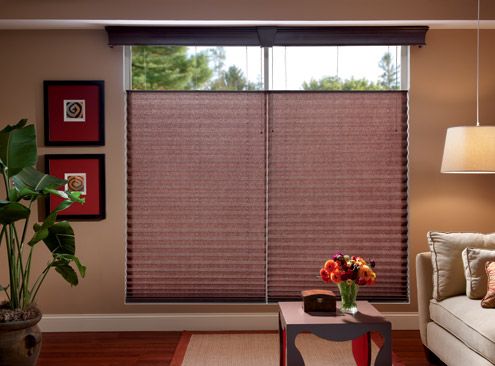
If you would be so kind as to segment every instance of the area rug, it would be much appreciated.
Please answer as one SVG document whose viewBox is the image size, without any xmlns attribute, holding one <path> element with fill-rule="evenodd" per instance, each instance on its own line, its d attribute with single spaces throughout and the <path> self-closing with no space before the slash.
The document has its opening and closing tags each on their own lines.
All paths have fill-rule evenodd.
<svg viewBox="0 0 495 366">
<path fill-rule="evenodd" d="M 277 334 L 272 332 L 244 333 L 194 333 L 184 332 L 171 364 L 173 366 L 279 366 L 279 339 Z M 296 339 L 296 346 L 300 351 L 306 366 L 356 366 L 352 354 L 352 341 L 340 342 L 333 342 L 322 339 L 312 334 L 300 334 Z M 374 360 L 378 351 L 376 344 L 372 341 L 372 360 Z M 394 354 L 393 361 L 393 366 L 404 366 Z"/>
</svg>

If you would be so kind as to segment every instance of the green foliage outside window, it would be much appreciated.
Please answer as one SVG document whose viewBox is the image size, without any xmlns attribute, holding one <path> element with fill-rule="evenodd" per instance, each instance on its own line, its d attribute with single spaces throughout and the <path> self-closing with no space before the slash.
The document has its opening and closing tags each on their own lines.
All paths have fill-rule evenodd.
<svg viewBox="0 0 495 366">
<path fill-rule="evenodd" d="M 187 55 L 187 47 L 181 46 L 165 46 L 161 47 L 139 46 L 132 47 L 132 83 L 133 89 L 140 90 L 187 90 L 202 89 L 209 80 L 212 75 L 212 71 L 208 65 L 209 57 L 206 53 L 199 53 L 195 55 Z"/>
</svg>

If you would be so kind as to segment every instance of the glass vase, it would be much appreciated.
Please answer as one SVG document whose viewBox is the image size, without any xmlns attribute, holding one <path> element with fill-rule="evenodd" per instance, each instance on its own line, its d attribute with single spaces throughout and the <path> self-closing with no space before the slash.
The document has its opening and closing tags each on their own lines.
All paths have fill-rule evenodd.
<svg viewBox="0 0 495 366">
<path fill-rule="evenodd" d="M 338 285 L 341 297 L 341 303 L 340 310 L 344 313 L 354 314 L 358 311 L 357 306 L 356 300 L 359 287 L 353 280 L 349 283 L 346 281 L 341 281 Z"/>
</svg>

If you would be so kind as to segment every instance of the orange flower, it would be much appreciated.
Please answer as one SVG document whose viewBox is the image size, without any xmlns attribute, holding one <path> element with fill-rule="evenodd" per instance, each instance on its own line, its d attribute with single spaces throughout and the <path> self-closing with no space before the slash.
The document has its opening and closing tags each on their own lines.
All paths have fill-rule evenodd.
<svg viewBox="0 0 495 366">
<path fill-rule="evenodd" d="M 337 283 L 337 284 L 341 282 L 341 272 L 339 271 L 335 271 L 330 274 L 330 278 L 332 282 Z"/>
<path fill-rule="evenodd" d="M 367 285 L 371 285 L 375 283 L 376 281 L 376 273 L 372 272 L 371 273 L 369 279 L 367 281 Z"/>
<path fill-rule="evenodd" d="M 369 281 L 368 280 L 373 272 L 368 265 L 362 265 L 359 270 L 359 278 L 361 278 L 367 281 Z"/>
<path fill-rule="evenodd" d="M 325 262 L 324 267 L 329 273 L 333 272 L 337 267 L 337 264 L 334 260 L 330 259 Z"/>
<path fill-rule="evenodd" d="M 328 271 L 324 268 L 323 267 L 320 271 L 320 275 L 323 281 L 326 283 L 330 282 L 330 275 Z"/>
<path fill-rule="evenodd" d="M 346 255 L 337 252 L 332 258 L 325 261 L 323 267 L 320 271 L 320 275 L 324 282 L 331 282 L 338 284 L 344 281 L 348 283 L 355 283 L 361 286 L 374 284 L 376 281 L 376 274 L 374 270 L 375 264 L 374 260 L 372 260 L 368 263 L 363 257 Z"/>
</svg>

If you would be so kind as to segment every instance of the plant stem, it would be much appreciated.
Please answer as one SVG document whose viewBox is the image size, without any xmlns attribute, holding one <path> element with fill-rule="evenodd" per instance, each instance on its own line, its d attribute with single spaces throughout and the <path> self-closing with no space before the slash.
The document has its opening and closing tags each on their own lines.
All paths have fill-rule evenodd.
<svg viewBox="0 0 495 366">
<path fill-rule="evenodd" d="M 13 230 L 17 246 L 18 256 L 17 260 L 18 268 L 18 274 L 20 274 L 21 279 L 19 291 L 18 295 L 19 303 L 24 310 L 26 304 L 25 303 L 26 295 L 28 292 L 28 283 L 26 283 L 26 277 L 25 268 L 23 264 L 23 243 L 19 241 L 16 227 L 13 224 Z"/>
<path fill-rule="evenodd" d="M 2 241 L 4 236 L 6 232 L 6 227 L 5 224 L 2 228 L 0 235 L 0 246 L 1 248 Z M 9 302 L 10 302 L 10 297 L 8 293 L 7 288 L 6 288 L 2 286 L 2 288 L 5 293 L 7 297 Z M 8 247 L 7 250 L 8 252 Z"/>
<path fill-rule="evenodd" d="M 34 303 L 35 301 L 36 296 L 40 287 L 48 273 L 50 268 L 51 268 L 53 262 L 50 262 L 40 275 L 38 277 L 30 292 L 34 295 L 31 296 L 31 302 Z"/>
<path fill-rule="evenodd" d="M 3 225 L 0 235 L 0 248 L 1 246 L 3 237 L 5 233 L 6 229 L 5 225 L 4 227 Z"/>
<path fill-rule="evenodd" d="M 7 168 L 4 168 L 2 171 L 2 175 L 4 183 L 7 196 L 7 200 L 9 200 L 9 187 L 8 180 L 6 174 Z"/>
<path fill-rule="evenodd" d="M 32 256 L 33 251 L 34 247 L 32 246 L 31 245 L 26 265 L 25 279 L 23 283 L 24 287 L 23 298 L 23 308 L 24 308 L 32 302 L 31 299 L 31 294 L 29 290 L 30 273 Z"/>
<path fill-rule="evenodd" d="M 34 201 L 30 200 L 28 208 L 30 213 L 29 214 L 25 221 L 22 234 L 21 241 L 21 246 L 24 243 L 27 230 L 27 228 L 29 221 L 31 211 L 31 207 L 33 202 Z"/>
<path fill-rule="evenodd" d="M 16 262 L 15 249 L 13 244 L 14 240 L 12 230 L 12 224 L 8 224 L 9 229 L 6 233 L 6 242 L 7 252 L 9 267 L 10 291 L 10 306 L 13 310 L 18 308 L 17 286 L 18 280 L 17 282 L 16 267 Z"/>
<path fill-rule="evenodd" d="M 17 230 L 14 225 L 14 233 L 17 246 L 18 257 L 19 273 L 21 277 L 21 280 L 19 292 L 19 303 L 22 309 L 25 309 L 29 302 L 29 289 L 28 287 L 29 283 L 26 277 L 26 271 L 29 266 L 26 262 L 26 266 L 24 268 L 23 257 L 23 251 L 24 243 L 21 241 L 19 241 L 19 237 L 17 234 Z"/>
</svg>

